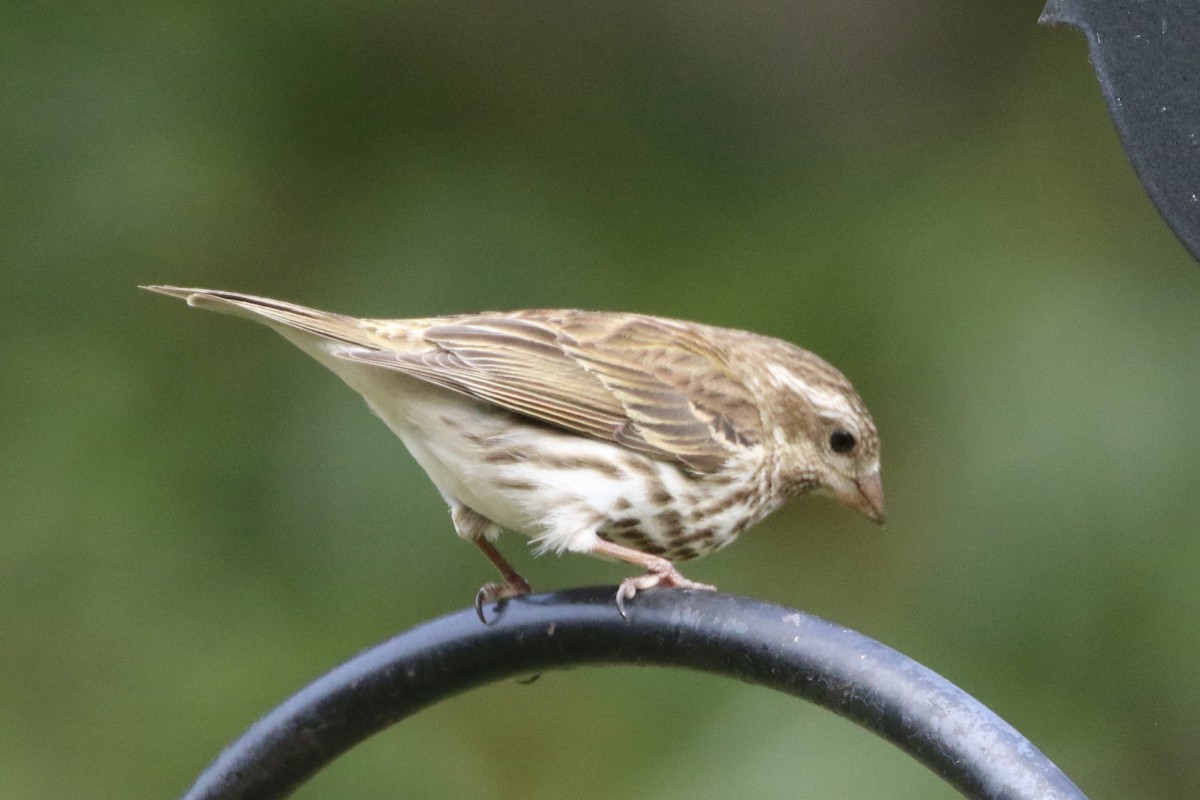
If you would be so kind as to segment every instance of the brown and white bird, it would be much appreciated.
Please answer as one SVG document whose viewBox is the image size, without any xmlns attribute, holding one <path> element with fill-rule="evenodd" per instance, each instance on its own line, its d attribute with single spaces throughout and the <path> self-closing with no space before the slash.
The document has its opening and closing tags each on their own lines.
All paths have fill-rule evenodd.
<svg viewBox="0 0 1200 800">
<path fill-rule="evenodd" d="M 846 377 L 822 359 L 787 342 L 747 332 L 637 314 L 558 310 L 529 310 L 400 320 L 360 319 L 242 293 L 148 285 L 148 290 L 187 300 L 190 305 L 250 318 L 269 325 L 351 385 L 402 441 L 448 503 L 457 534 L 476 544 L 501 572 L 504 582 L 487 584 L 478 592 L 475 605 L 528 593 L 531 587 L 494 548 L 502 527 L 530 536 L 540 552 L 580 552 L 637 565 L 646 573 L 625 579 L 616 594 L 619 609 L 639 591 L 658 586 L 713 589 L 684 578 L 672 564 L 721 549 L 788 499 L 811 492 L 830 495 L 879 523 L 884 515 L 877 432 L 867 409 Z"/>
</svg>

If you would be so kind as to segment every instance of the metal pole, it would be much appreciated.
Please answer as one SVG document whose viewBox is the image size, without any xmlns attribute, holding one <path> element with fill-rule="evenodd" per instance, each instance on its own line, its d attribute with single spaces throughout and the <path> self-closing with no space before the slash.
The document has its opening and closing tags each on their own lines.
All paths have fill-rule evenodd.
<svg viewBox="0 0 1200 800">
<path fill-rule="evenodd" d="M 474 687 L 504 679 L 572 666 L 614 664 L 668 666 L 701 670 L 772 688 L 814 702 L 877 733 L 931 768 L 966 797 L 993 800 L 1087 800 L 1080 790 L 1028 740 L 971 696 L 922 665 L 861 634 L 804 613 L 749 598 L 702 591 L 656 590 L 641 593 L 627 607 L 629 619 L 622 619 L 614 605 L 615 586 L 526 596 L 489 609 L 490 624 L 482 624 L 473 610 L 466 610 L 420 625 L 350 659 L 316 681 L 259 720 L 208 767 L 184 796 L 185 800 L 260 800 L 285 797 L 332 760 L 369 736 L 431 704 Z"/>
</svg>

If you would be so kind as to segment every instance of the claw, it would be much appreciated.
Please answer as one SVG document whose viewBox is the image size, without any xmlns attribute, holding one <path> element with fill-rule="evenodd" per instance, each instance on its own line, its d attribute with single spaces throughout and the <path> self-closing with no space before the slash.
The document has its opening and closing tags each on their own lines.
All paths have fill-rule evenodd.
<svg viewBox="0 0 1200 800">
<path fill-rule="evenodd" d="M 618 611 L 623 618 L 628 619 L 625 607 L 625 602 L 634 598 L 638 592 L 656 587 L 673 588 L 682 588 L 709 591 L 717 591 L 715 586 L 698 582 L 686 578 L 669 562 L 663 559 L 649 564 L 649 571 L 645 574 L 626 578 L 620 585 L 617 591 L 615 600 Z"/>
<path fill-rule="evenodd" d="M 628 578 L 618 588 L 615 598 L 616 607 L 619 613 L 622 618 L 628 620 L 628 615 L 625 609 L 625 600 L 633 597 L 636 591 L 632 586 L 627 586 Z"/>
<path fill-rule="evenodd" d="M 477 593 L 474 600 L 474 607 L 480 621 L 486 625 L 487 623 L 483 610 L 483 605 L 486 600 L 487 594 L 486 589 L 495 584 L 489 584 L 480 588 Z"/>
<path fill-rule="evenodd" d="M 498 583 L 489 583 L 482 586 L 475 596 L 474 607 L 478 617 L 485 625 L 489 624 L 484 614 L 483 608 L 484 604 L 504 600 L 529 594 L 532 590 L 527 582 L 520 580 L 520 582 Z"/>
</svg>

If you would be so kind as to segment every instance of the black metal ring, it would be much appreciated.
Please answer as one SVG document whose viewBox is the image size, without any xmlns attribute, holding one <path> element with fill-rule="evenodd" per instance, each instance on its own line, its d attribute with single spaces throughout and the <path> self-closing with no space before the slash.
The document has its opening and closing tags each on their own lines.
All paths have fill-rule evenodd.
<svg viewBox="0 0 1200 800">
<path fill-rule="evenodd" d="M 257 800 L 284 797 L 342 753 L 369 736 L 419 710 L 464 690 L 503 679 L 576 665 L 633 664 L 692 668 L 772 688 L 814 702 L 875 732 L 924 763 L 967 797 L 999 800 L 1087 800 L 1080 790 L 1026 738 L 964 691 L 909 658 L 861 634 L 804 613 L 749 598 L 702 591 L 658 589 L 641 593 L 628 606 L 629 620 L 621 618 L 614 605 L 615 586 L 526 596 L 490 608 L 495 621 L 482 625 L 472 608 L 415 627 L 358 655 L 323 676 L 259 720 L 208 767 L 184 796 L 185 800 Z"/>
</svg>

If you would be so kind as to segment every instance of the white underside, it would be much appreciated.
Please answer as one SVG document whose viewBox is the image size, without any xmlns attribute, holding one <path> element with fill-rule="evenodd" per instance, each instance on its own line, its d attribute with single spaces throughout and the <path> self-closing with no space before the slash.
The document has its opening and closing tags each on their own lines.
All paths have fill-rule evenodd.
<svg viewBox="0 0 1200 800">
<path fill-rule="evenodd" d="M 654 516 L 663 509 L 648 496 L 650 483 L 584 469 L 538 468 L 532 463 L 490 463 L 482 456 L 492 451 L 537 453 L 565 458 L 639 459 L 653 470 L 656 488 L 685 494 L 697 491 L 674 464 L 643 457 L 617 445 L 539 427 L 514 425 L 514 417 L 489 405 L 392 370 L 352 362 L 332 355 L 333 344 L 289 328 L 279 331 L 334 372 L 359 393 L 404 444 L 450 505 L 460 503 L 504 528 L 532 537 L 540 551 L 590 551 L 599 540 L 597 531 L 603 519 L 644 518 L 646 531 L 653 534 Z M 721 510 L 705 519 L 705 524 L 723 531 L 717 546 L 723 546 L 736 535 L 735 526 L 747 516 L 744 508 Z M 721 498 L 711 491 L 703 496 L 716 507 Z M 537 491 L 512 487 L 517 484 L 536 484 Z"/>
</svg>

